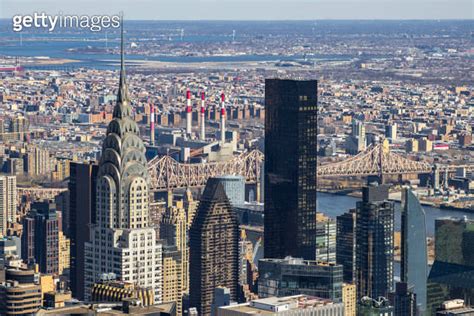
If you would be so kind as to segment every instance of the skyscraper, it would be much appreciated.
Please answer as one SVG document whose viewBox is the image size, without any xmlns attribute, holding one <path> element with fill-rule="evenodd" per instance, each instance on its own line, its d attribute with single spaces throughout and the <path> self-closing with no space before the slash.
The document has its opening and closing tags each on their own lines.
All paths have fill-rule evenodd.
<svg viewBox="0 0 474 316">
<path fill-rule="evenodd" d="M 22 246 L 22 256 L 25 261 L 31 263 L 38 263 L 40 272 L 50 274 L 59 274 L 59 221 L 54 202 L 50 201 L 44 201 L 42 202 L 34 202 L 31 206 L 31 210 L 28 216 L 24 218 L 23 223 Z"/>
<path fill-rule="evenodd" d="M 175 205 L 168 207 L 162 217 L 160 225 L 160 237 L 166 244 L 163 249 L 163 298 L 166 303 L 166 298 L 173 298 L 177 303 L 177 315 L 182 315 L 181 307 L 183 294 L 188 293 L 189 285 L 189 251 L 187 237 L 187 225 L 186 212 L 183 205 L 183 201 L 177 201 Z"/>
<path fill-rule="evenodd" d="M 356 213 L 355 209 L 351 209 L 351 210 L 337 217 L 336 246 L 336 263 L 343 265 L 343 276 L 344 282 L 353 283 L 355 282 L 355 265 L 356 245 L 355 241 L 356 229 Z"/>
<path fill-rule="evenodd" d="M 16 176 L 0 176 L 0 236 L 6 235 L 7 231 L 8 223 L 15 223 L 17 220 L 17 195 Z"/>
<path fill-rule="evenodd" d="M 206 316 L 210 315 L 214 289 L 218 287 L 224 287 L 229 288 L 232 300 L 236 301 L 238 292 L 239 240 L 239 230 L 237 217 L 233 211 L 222 185 L 218 179 L 210 178 L 203 193 L 193 222 L 189 234 L 190 259 L 189 263 L 190 275 L 190 307 L 196 307 L 199 315 Z"/>
<path fill-rule="evenodd" d="M 122 29 L 120 83 L 118 91 L 117 102 L 113 111 L 113 118 L 108 126 L 106 136 L 102 148 L 102 154 L 99 165 L 96 188 L 96 220 L 91 229 L 90 241 L 85 244 L 85 271 L 84 280 L 86 301 L 91 299 L 91 291 L 93 284 L 100 280 L 101 275 L 113 273 L 123 282 L 131 282 L 145 288 L 153 288 L 155 303 L 161 302 L 162 254 L 162 245 L 157 241 L 155 229 L 149 224 L 149 177 L 145 155 L 145 148 L 139 134 L 139 128 L 131 116 L 132 109 L 125 77 L 123 29 Z"/>
<path fill-rule="evenodd" d="M 356 215 L 356 281 L 358 298 L 366 296 L 374 298 L 385 297 L 393 290 L 393 254 L 394 240 L 393 236 L 394 232 L 394 204 L 387 201 L 388 197 L 388 186 L 369 185 L 363 188 L 363 197 L 362 201 L 357 202 Z"/>
<path fill-rule="evenodd" d="M 264 191 L 265 208 L 264 227 L 264 258 L 283 258 L 290 256 L 311 260 L 315 260 L 316 250 L 316 183 L 317 149 L 317 81 L 313 80 L 305 81 L 272 79 L 266 79 L 265 84 L 265 104 L 266 108 L 265 123 L 265 178 Z"/>
<path fill-rule="evenodd" d="M 317 245 L 316 254 L 316 261 L 323 261 L 329 263 L 336 263 L 336 221 L 328 217 L 321 213 L 318 213 L 316 218 L 317 226 L 316 241 Z"/>
<path fill-rule="evenodd" d="M 90 241 L 90 225 L 95 222 L 96 204 L 96 181 L 98 166 L 95 164 L 72 162 L 70 166 L 70 179 L 68 184 L 69 196 L 69 205 L 70 211 L 69 218 L 70 240 L 70 286 L 72 291 L 73 297 L 82 300 L 84 299 L 84 271 L 85 242 Z"/>
<path fill-rule="evenodd" d="M 427 311 L 428 315 L 434 315 L 437 309 L 444 301 L 452 299 L 464 299 L 467 304 L 472 304 L 474 300 L 474 220 L 451 218 L 440 218 L 435 221 L 435 260 L 430 271 L 428 279 L 427 302 Z"/>
<path fill-rule="evenodd" d="M 404 203 L 401 216 L 402 220 L 402 228 L 401 237 L 402 241 L 401 254 L 401 280 L 409 286 L 416 295 L 416 302 L 421 313 L 426 310 L 427 272 L 427 252 L 426 231 L 425 214 L 417 198 L 410 189 L 406 188 L 403 192 L 403 201 Z"/>
</svg>

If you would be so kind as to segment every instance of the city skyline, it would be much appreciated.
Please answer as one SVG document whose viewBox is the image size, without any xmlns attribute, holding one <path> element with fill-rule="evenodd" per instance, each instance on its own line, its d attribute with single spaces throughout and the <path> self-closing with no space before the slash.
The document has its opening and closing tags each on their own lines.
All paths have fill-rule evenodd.
<svg viewBox="0 0 474 316">
<path fill-rule="evenodd" d="M 95 313 L 99 315 L 244 316 L 250 313 L 283 315 L 334 316 L 434 316 L 474 312 L 474 184 L 474 84 L 466 66 L 472 60 L 472 20 L 386 21 L 237 21 L 130 21 L 114 32 L 96 33 L 60 26 L 61 32 L 17 32 L 7 29 L 2 19 L 0 39 L 0 178 L 3 189 L 0 199 L 0 315 L 24 313 L 42 315 Z M 218 2 L 200 0 L 201 10 L 179 12 L 190 16 L 201 13 L 223 16 L 239 16 L 241 8 L 253 8 L 246 18 L 260 13 L 258 7 L 268 7 L 267 19 L 277 12 L 290 18 L 304 8 L 308 14 L 321 14 L 311 9 L 321 1 L 298 0 L 288 12 L 282 11 L 289 0 L 245 0 L 233 11 L 234 0 L 219 1 L 225 12 L 205 9 Z M 120 10 L 123 0 L 110 5 L 110 0 L 87 6 L 89 0 L 81 3 L 83 8 Z M 399 11 L 416 14 L 403 2 L 380 1 L 385 10 L 396 4 Z M 354 0 L 343 1 L 345 11 L 330 10 L 333 15 L 350 13 Z M 142 5 L 151 2 L 138 0 L 125 14 L 140 13 Z M 426 14 L 434 10 L 431 1 L 418 0 L 415 5 L 426 5 Z M 18 25 L 30 29 L 27 15 L 20 17 Z M 147 11 L 156 16 L 166 13 L 149 6 Z M 63 5 L 71 10 L 78 5 L 66 0 Z M 32 0 L 19 2 L 33 10 Z M 359 15 L 364 6 L 354 9 L 352 15 Z M 377 6 L 363 14 L 375 14 Z M 47 3 L 60 7 L 56 0 Z"/>
</svg>

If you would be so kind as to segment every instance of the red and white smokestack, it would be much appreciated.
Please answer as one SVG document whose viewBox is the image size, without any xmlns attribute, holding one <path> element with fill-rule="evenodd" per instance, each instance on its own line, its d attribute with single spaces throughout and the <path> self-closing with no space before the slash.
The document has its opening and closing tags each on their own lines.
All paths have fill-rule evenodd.
<svg viewBox="0 0 474 316">
<path fill-rule="evenodd" d="M 201 104 L 200 113 L 201 119 L 200 134 L 200 138 L 201 140 L 205 140 L 205 93 L 203 90 L 201 93 Z"/>
<path fill-rule="evenodd" d="M 225 95 L 223 92 L 221 95 L 221 116 L 220 114 L 221 120 L 221 143 L 225 143 L 225 134 L 226 130 L 225 125 L 226 114 L 225 103 Z"/>
<path fill-rule="evenodd" d="M 153 104 L 150 104 L 150 143 L 151 145 L 155 145 L 155 109 Z"/>
<path fill-rule="evenodd" d="M 186 134 L 190 136 L 191 136 L 192 132 L 192 114 L 191 97 L 191 93 L 189 89 L 188 89 L 186 93 L 187 104 L 186 111 Z"/>
</svg>

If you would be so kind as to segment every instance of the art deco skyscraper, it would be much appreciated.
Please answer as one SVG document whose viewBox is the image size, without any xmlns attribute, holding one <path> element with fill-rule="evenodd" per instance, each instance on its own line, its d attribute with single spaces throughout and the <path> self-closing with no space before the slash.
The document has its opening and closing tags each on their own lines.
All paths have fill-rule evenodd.
<svg viewBox="0 0 474 316">
<path fill-rule="evenodd" d="M 117 101 L 113 113 L 113 118 L 108 126 L 106 136 L 102 148 L 102 154 L 99 164 L 96 189 L 96 220 L 91 229 L 90 242 L 86 242 L 85 269 L 85 300 L 91 300 L 91 289 L 94 283 L 98 281 L 103 274 L 114 273 L 121 281 L 130 282 L 145 288 L 153 288 L 155 295 L 155 303 L 159 303 L 161 299 L 161 288 L 162 276 L 161 263 L 162 248 L 161 243 L 157 242 L 156 232 L 149 222 L 149 177 L 145 155 L 145 148 L 139 136 L 139 128 L 131 116 L 132 110 L 126 82 L 124 65 L 123 30 L 122 31 L 122 49 L 120 79 Z"/>
<path fill-rule="evenodd" d="M 239 244 L 239 232 L 238 221 L 219 179 L 209 178 L 189 233 L 190 259 L 189 265 L 190 269 L 190 307 L 196 307 L 199 315 L 206 316 L 210 315 L 214 289 L 218 287 L 227 287 L 230 291 L 232 300 L 236 302 L 238 289 Z"/>
<path fill-rule="evenodd" d="M 268 79 L 265 82 L 265 105 L 266 109 L 265 134 L 265 171 L 264 198 L 265 202 L 264 233 L 264 258 L 283 258 L 290 256 L 314 261 L 316 253 L 316 183 L 317 149 L 317 81 L 313 80 L 307 81 Z"/>
</svg>

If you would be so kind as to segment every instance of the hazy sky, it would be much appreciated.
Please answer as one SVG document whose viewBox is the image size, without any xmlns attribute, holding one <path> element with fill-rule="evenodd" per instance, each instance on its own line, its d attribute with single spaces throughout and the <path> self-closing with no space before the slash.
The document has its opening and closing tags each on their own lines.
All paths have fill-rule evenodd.
<svg viewBox="0 0 474 316">
<path fill-rule="evenodd" d="M 51 15 L 61 12 L 65 14 L 86 14 L 90 15 L 105 14 L 115 14 L 124 10 L 126 19 L 167 20 L 262 20 L 327 19 L 474 19 L 474 0 L 349 0 L 0 0 L 0 18 L 10 18 L 16 14 L 24 14 L 43 11 Z"/>
</svg>

